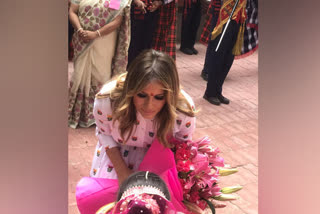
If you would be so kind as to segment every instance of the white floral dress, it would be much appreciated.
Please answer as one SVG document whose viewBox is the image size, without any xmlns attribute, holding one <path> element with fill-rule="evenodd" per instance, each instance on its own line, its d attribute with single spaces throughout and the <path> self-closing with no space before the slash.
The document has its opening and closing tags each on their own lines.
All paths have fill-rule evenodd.
<svg viewBox="0 0 320 214">
<path fill-rule="evenodd" d="M 105 151 L 114 147 L 120 147 L 120 151 L 123 158 L 128 167 L 134 171 L 137 170 L 151 144 L 155 138 L 156 135 L 152 120 L 143 118 L 141 114 L 137 112 L 137 122 L 133 130 L 133 132 L 126 144 L 123 144 L 123 140 L 118 129 L 118 122 L 117 120 L 113 126 L 111 103 L 109 98 L 96 98 L 95 100 L 93 113 L 96 121 L 96 135 L 98 138 L 98 142 L 96 147 L 90 172 L 90 176 L 95 177 L 104 178 L 117 179 L 117 175 L 110 160 Z M 193 132 L 195 128 L 195 117 L 190 117 L 182 113 L 178 112 L 178 114 L 173 131 L 174 137 L 180 140 L 191 140 Z M 194 109 L 193 101 L 189 95 L 185 94 L 185 96 Z"/>
</svg>

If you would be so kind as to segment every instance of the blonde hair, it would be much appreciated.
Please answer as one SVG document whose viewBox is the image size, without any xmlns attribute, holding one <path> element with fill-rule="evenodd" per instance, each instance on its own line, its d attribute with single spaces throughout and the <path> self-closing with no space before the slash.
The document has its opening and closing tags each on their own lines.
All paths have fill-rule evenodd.
<svg viewBox="0 0 320 214">
<path fill-rule="evenodd" d="M 157 80 L 163 85 L 163 89 L 165 92 L 165 97 L 166 103 L 156 116 L 155 121 L 155 126 L 157 129 L 157 137 L 161 144 L 167 147 L 171 147 L 168 141 L 167 137 L 172 135 L 173 130 L 177 115 L 177 110 L 191 117 L 195 116 L 195 112 L 180 90 L 180 86 L 179 79 L 175 63 L 171 57 L 164 53 L 153 50 L 145 50 L 135 58 L 135 59 L 130 65 L 127 73 L 122 74 L 117 78 L 115 86 L 113 89 L 101 95 L 102 97 L 109 96 L 111 100 L 114 121 L 119 120 L 119 129 L 121 137 L 126 142 L 132 134 L 134 126 L 137 122 L 136 111 L 133 101 L 133 96 L 141 91 L 152 81 Z"/>
</svg>

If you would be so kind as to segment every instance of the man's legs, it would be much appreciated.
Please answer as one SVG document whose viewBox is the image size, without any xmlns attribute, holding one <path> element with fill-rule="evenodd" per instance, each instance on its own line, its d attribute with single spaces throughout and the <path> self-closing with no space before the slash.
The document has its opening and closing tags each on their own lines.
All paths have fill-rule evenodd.
<svg viewBox="0 0 320 214">
<path fill-rule="evenodd" d="M 216 37 L 212 42 L 213 48 L 210 48 L 209 57 L 210 55 L 210 60 L 208 60 L 208 79 L 207 88 L 204 97 L 208 101 L 213 104 L 218 105 L 221 103 L 228 104 L 229 100 L 222 95 L 222 86 L 227 75 L 233 63 L 234 57 L 232 50 L 234 45 L 236 41 L 239 28 L 239 23 L 238 25 L 235 21 L 231 21 L 221 42 L 219 48 L 216 53 L 215 50 L 222 34 Z"/>
<path fill-rule="evenodd" d="M 184 2 L 183 15 L 182 15 L 181 36 L 181 43 L 180 50 L 184 53 L 190 55 L 199 53 L 195 49 L 194 51 L 194 46 L 196 38 L 198 28 L 200 24 L 201 16 L 201 5 L 199 0 L 195 3 L 191 3 L 191 7 L 189 8 L 184 8 L 188 6 L 186 6 L 186 2 Z M 186 9 L 186 13 L 185 15 L 185 11 Z"/>
</svg>

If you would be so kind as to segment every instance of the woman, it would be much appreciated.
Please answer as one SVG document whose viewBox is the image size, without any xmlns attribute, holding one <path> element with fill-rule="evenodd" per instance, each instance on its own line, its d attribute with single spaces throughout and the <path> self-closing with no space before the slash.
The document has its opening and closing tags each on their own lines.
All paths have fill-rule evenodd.
<svg viewBox="0 0 320 214">
<path fill-rule="evenodd" d="M 76 196 L 78 207 L 82 214 L 90 214 L 95 212 L 104 205 L 116 201 L 116 195 L 119 186 L 124 185 L 127 178 L 135 171 L 149 171 L 158 175 L 165 181 L 171 196 L 171 202 L 176 213 L 191 213 L 203 214 L 202 209 L 197 205 L 186 200 L 182 186 L 179 179 L 175 156 L 171 149 L 175 140 L 187 144 L 186 141 L 191 140 L 195 125 L 195 110 L 193 102 L 190 96 L 180 89 L 179 78 L 174 61 L 169 55 L 153 50 L 145 50 L 135 59 L 129 67 L 128 73 L 122 74 L 118 79 L 107 83 L 96 96 L 94 107 L 94 116 L 96 120 L 96 134 L 99 140 L 97 144 L 90 173 L 91 178 L 82 178 L 77 185 Z M 222 204 L 214 204 L 218 207 Z"/>
<path fill-rule="evenodd" d="M 79 210 L 83 213 L 91 213 L 99 206 L 115 201 L 115 195 L 118 186 L 135 171 L 145 171 L 149 170 L 166 178 L 166 183 L 170 185 L 171 192 L 174 196 L 173 201 L 175 208 L 187 214 L 185 207 L 182 203 L 183 195 L 180 184 L 177 185 L 178 178 L 173 154 L 170 149 L 169 137 L 173 137 L 182 140 L 191 140 L 195 125 L 195 114 L 193 101 L 190 96 L 180 89 L 179 79 L 174 60 L 166 54 L 153 50 L 144 50 L 130 65 L 127 73 L 120 75 L 118 79 L 110 82 L 103 87 L 96 97 L 93 111 L 96 122 L 96 133 L 98 140 L 93 159 L 92 167 L 90 173 L 91 178 L 84 178 L 77 184 L 77 201 Z M 146 157 L 152 149 L 158 156 Z"/>
<path fill-rule="evenodd" d="M 117 82 L 113 81 L 106 85 L 96 96 L 93 113 L 96 120 L 96 134 L 99 140 L 96 149 L 91 170 L 90 175 L 94 177 L 99 177 L 117 179 L 121 184 L 132 172 L 137 170 L 144 156 L 154 139 L 157 138 L 164 147 L 171 147 L 167 138 L 171 136 L 181 140 L 190 140 L 195 127 L 194 106 L 191 97 L 184 92 L 180 90 L 179 77 L 173 59 L 166 54 L 152 50 L 146 50 L 139 55 L 132 63 L 129 67 L 127 74 L 121 75 Z"/>
<path fill-rule="evenodd" d="M 100 90 L 102 85 L 114 75 L 125 71 L 127 63 L 127 53 L 129 42 L 130 0 L 71 0 L 69 12 L 69 18 L 75 29 L 72 42 L 74 47 L 74 71 L 70 81 L 69 94 L 69 105 L 68 109 L 69 117 L 69 127 L 76 128 L 77 126 L 88 127 L 94 124 L 95 122 L 92 112 L 94 99 L 95 94 Z"/>
</svg>

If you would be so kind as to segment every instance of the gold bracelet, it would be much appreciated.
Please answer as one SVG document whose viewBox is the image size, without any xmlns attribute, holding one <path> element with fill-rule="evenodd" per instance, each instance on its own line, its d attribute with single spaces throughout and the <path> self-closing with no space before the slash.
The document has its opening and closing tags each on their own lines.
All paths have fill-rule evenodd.
<svg viewBox="0 0 320 214">
<path fill-rule="evenodd" d="M 99 30 L 95 31 L 98 33 L 99 37 L 101 37 L 101 34 Z"/>
</svg>

